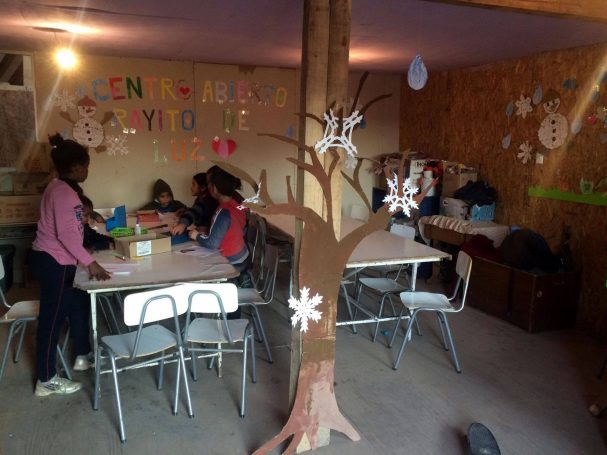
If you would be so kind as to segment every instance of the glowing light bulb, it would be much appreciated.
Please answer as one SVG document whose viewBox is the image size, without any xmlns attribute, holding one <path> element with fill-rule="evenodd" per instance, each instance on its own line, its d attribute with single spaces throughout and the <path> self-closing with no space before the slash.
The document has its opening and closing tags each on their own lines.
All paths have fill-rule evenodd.
<svg viewBox="0 0 607 455">
<path fill-rule="evenodd" d="M 76 56 L 72 50 L 67 48 L 62 48 L 55 53 L 55 57 L 56 61 L 61 68 L 66 69 L 71 69 L 77 64 L 77 60 Z"/>
</svg>

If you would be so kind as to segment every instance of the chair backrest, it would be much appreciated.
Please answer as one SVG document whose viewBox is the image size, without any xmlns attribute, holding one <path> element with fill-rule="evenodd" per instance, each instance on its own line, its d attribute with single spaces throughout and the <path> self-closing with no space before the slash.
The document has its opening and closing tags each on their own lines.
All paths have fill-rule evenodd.
<svg viewBox="0 0 607 455">
<path fill-rule="evenodd" d="M 182 300 L 183 292 L 176 286 L 172 287 L 164 288 L 130 294 L 124 299 L 124 321 L 127 326 L 131 326 L 138 325 L 135 342 L 131 352 L 130 359 L 133 360 L 139 351 L 139 345 L 141 337 L 141 333 L 145 324 L 173 318 L 176 341 L 179 346 L 182 344 L 178 316 L 184 312 L 183 304 L 181 313 L 178 308 L 177 303 Z"/>
<path fill-rule="evenodd" d="M 456 266 L 456 272 L 458 276 L 458 282 L 456 287 L 454 296 L 456 296 L 460 285 L 463 281 L 464 286 L 461 301 L 461 306 L 459 310 L 463 309 L 467 293 L 469 281 L 471 273 L 472 263 L 472 258 L 465 252 L 460 250 L 457 257 Z"/>
<path fill-rule="evenodd" d="M 265 250 L 263 268 L 262 266 L 263 282 L 263 288 L 261 293 L 265 301 L 269 303 L 273 299 L 279 260 L 279 249 L 275 246 L 267 244 Z"/>
<path fill-rule="evenodd" d="M 221 314 L 220 320 L 217 321 L 218 329 L 222 330 L 225 336 L 231 344 L 233 340 L 226 314 L 236 311 L 238 308 L 238 291 L 236 286 L 232 283 L 187 283 L 179 286 L 183 291 L 183 295 L 187 298 L 181 300 L 181 306 L 185 301 L 186 307 L 186 322 L 184 335 L 184 339 L 187 340 L 191 317 L 191 313 L 204 314 Z"/>
<path fill-rule="evenodd" d="M 238 294 L 237 287 L 232 283 L 187 283 L 176 286 L 181 289 L 182 295 L 186 299 L 181 299 L 179 305 L 181 306 L 185 303 L 185 311 L 190 311 L 194 313 L 208 314 L 229 313 L 236 311 L 238 308 Z"/>
<path fill-rule="evenodd" d="M 185 312 L 185 306 L 180 312 L 176 303 L 182 299 L 183 293 L 178 286 L 168 287 L 169 288 L 156 289 L 127 295 L 124 301 L 124 323 L 128 326 L 132 326 L 145 324 L 175 317 Z"/>
<path fill-rule="evenodd" d="M 414 227 L 401 224 L 392 224 L 390 227 L 390 232 L 396 235 L 410 239 L 414 239 L 416 232 Z"/>
</svg>

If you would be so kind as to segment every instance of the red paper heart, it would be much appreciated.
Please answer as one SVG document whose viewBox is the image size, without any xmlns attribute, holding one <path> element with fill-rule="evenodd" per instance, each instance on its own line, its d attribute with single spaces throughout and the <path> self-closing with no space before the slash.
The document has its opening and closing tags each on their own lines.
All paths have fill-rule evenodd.
<svg viewBox="0 0 607 455">
<path fill-rule="evenodd" d="M 181 86 L 183 87 L 179 87 L 179 90 L 182 95 L 184 98 L 188 96 L 190 92 L 190 88 L 189 87 Z"/>
<path fill-rule="evenodd" d="M 231 139 L 223 140 L 216 137 L 212 141 L 211 146 L 213 151 L 219 156 L 223 158 L 228 158 L 235 150 L 237 145 L 235 141 Z"/>
</svg>

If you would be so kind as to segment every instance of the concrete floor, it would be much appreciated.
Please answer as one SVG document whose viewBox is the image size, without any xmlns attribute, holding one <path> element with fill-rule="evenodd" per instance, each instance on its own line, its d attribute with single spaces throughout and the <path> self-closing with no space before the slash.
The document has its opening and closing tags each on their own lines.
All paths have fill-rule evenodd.
<svg viewBox="0 0 607 455">
<path fill-rule="evenodd" d="M 607 418 L 593 418 L 586 409 L 602 388 L 607 388 L 607 377 L 600 381 L 594 377 L 604 348 L 578 331 L 558 331 L 531 335 L 516 327 L 470 308 L 450 318 L 463 372 L 456 374 L 448 354 L 441 347 L 436 319 L 424 314 L 421 319 L 423 337 L 414 336 L 397 371 L 391 369 L 396 350 L 386 348 L 384 335 L 374 344 L 369 339 L 370 326 L 360 328 L 358 336 L 346 328 L 338 328 L 335 389 L 340 407 L 362 436 L 356 444 L 333 432 L 331 445 L 317 450 L 318 454 L 466 454 L 464 435 L 470 422 L 482 422 L 493 431 L 503 454 L 607 454 Z M 165 390 L 156 391 L 154 369 L 130 371 L 120 376 L 127 436 L 125 445 L 119 441 L 111 376 L 103 376 L 100 410 L 91 411 L 92 372 L 77 373 L 76 377 L 84 383 L 84 390 L 68 397 L 35 398 L 33 326 L 19 364 L 9 363 L 0 387 L 0 454 L 170 454 L 248 454 L 279 432 L 287 417 L 290 329 L 283 304 L 277 303 L 263 312 L 275 359 L 274 365 L 267 364 L 261 344 L 257 344 L 258 384 L 248 384 L 247 416 L 243 419 L 238 417 L 239 363 L 236 357 L 225 356 L 223 379 L 216 378 L 215 372 L 204 369 L 197 383 L 190 381 L 195 418 L 189 419 L 182 405 L 179 416 L 171 415 L 174 375 L 167 369 Z M 15 297 L 36 291 L 15 287 L 10 295 Z M 3 326 L 0 340 L 7 334 Z"/>
</svg>

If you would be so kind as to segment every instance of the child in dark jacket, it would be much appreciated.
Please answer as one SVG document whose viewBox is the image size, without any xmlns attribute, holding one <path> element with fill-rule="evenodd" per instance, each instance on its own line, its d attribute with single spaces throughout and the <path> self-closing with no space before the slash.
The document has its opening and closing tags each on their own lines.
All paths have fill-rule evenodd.
<svg viewBox="0 0 607 455">
<path fill-rule="evenodd" d="M 207 186 L 207 178 L 206 173 L 199 173 L 193 176 L 191 188 L 192 195 L 196 197 L 193 206 L 185 211 L 180 215 L 179 222 L 171 230 L 171 235 L 178 235 L 183 234 L 187 227 L 193 224 L 200 228 L 201 231 L 205 232 L 209 229 L 213 215 L 217 207 L 217 201 L 209 194 Z"/>
<path fill-rule="evenodd" d="M 93 202 L 86 196 L 82 194 L 79 196 L 83 206 L 82 215 L 82 220 L 84 231 L 83 246 L 90 252 L 109 249 L 114 243 L 113 238 L 99 233 L 92 228 L 89 223 L 90 219 L 93 214 Z"/>
<path fill-rule="evenodd" d="M 187 207 L 181 202 L 174 199 L 173 193 L 169 185 L 163 179 L 158 179 L 153 186 L 153 201 L 143 206 L 140 210 L 154 210 L 158 213 L 166 213 L 179 212 L 185 210 Z"/>
</svg>

